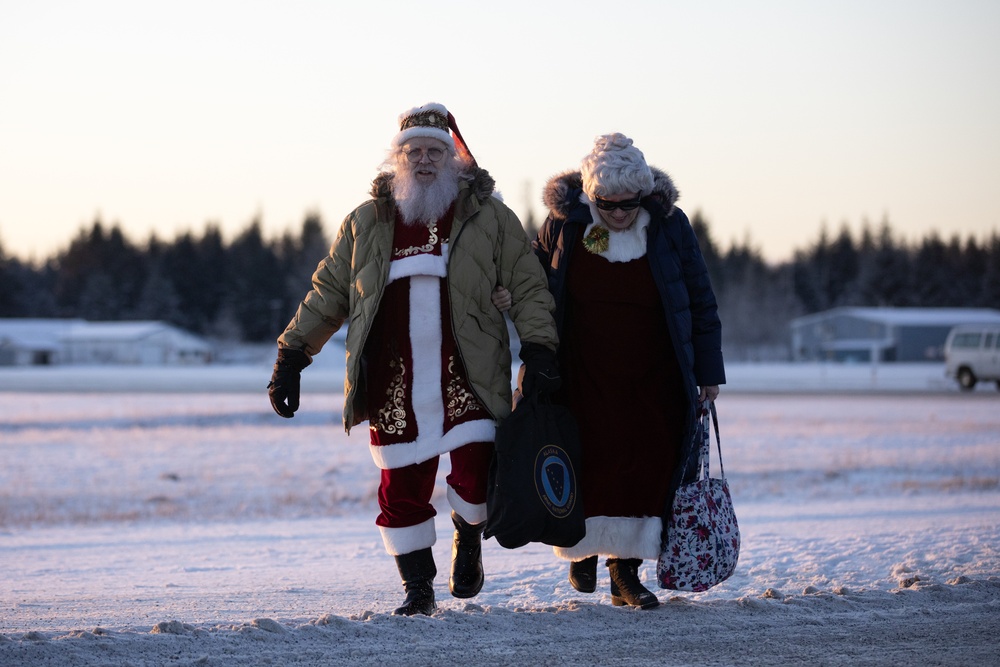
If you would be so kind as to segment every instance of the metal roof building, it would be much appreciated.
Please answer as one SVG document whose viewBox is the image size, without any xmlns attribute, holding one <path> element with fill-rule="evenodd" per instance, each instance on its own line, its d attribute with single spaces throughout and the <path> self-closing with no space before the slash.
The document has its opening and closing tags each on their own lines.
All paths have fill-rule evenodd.
<svg viewBox="0 0 1000 667">
<path fill-rule="evenodd" d="M 0 366 L 44 365 L 61 363 L 60 355 L 62 348 L 61 337 L 66 334 L 73 325 L 85 322 L 77 319 L 8 318 L 0 320 Z"/>
<path fill-rule="evenodd" d="M 790 323 L 793 361 L 896 361 L 900 362 L 943 361 L 943 344 L 951 328 L 959 324 L 1000 323 L 1000 311 L 992 309 L 841 307 L 797 318 Z"/>
<path fill-rule="evenodd" d="M 0 365 L 91 364 L 166 365 L 207 363 L 212 357 L 212 346 L 202 338 L 162 321 L 129 321 L 93 322 L 77 319 L 0 319 Z"/>
</svg>

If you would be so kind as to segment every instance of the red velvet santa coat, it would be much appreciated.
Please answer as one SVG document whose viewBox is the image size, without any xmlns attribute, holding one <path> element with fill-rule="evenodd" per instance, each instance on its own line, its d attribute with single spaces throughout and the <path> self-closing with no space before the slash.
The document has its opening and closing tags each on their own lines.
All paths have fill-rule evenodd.
<svg viewBox="0 0 1000 667">
<path fill-rule="evenodd" d="M 372 455 L 379 468 L 397 468 L 423 461 L 471 442 L 493 442 L 496 428 L 492 417 L 476 397 L 467 380 L 464 367 L 450 324 L 450 307 L 446 278 L 453 213 L 451 209 L 434 225 L 408 225 L 396 219 L 388 282 L 366 344 L 369 358 L 379 359 L 381 363 L 367 365 Z"/>
</svg>

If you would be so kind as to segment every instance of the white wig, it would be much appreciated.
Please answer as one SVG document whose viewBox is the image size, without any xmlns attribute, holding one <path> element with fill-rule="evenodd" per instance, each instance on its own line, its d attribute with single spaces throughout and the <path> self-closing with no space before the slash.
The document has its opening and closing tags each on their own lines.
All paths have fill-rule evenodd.
<svg viewBox="0 0 1000 667">
<path fill-rule="evenodd" d="M 653 190 L 654 182 L 652 173 L 645 160 L 642 152 L 634 146 L 631 139 L 620 133 L 597 136 L 593 150 L 582 159 L 581 170 L 583 190 L 592 202 L 597 198 L 629 192 L 637 192 L 641 197 L 650 194 Z"/>
</svg>

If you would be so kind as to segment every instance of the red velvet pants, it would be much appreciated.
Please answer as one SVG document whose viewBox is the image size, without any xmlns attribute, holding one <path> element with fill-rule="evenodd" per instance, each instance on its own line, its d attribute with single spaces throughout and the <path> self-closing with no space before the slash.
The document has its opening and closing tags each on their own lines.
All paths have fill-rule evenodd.
<svg viewBox="0 0 1000 667">
<path fill-rule="evenodd" d="M 382 470 L 378 498 L 381 513 L 375 521 L 378 526 L 386 528 L 402 528 L 416 525 L 434 517 L 436 512 L 430 501 L 434 488 L 440 457 L 434 457 L 424 462 L 403 467 Z M 446 478 L 446 483 L 460 499 L 472 505 L 483 505 L 486 501 L 489 466 L 493 450 L 493 442 L 474 442 L 450 451 L 451 471 Z M 473 517 L 462 517 L 469 522 Z"/>
</svg>

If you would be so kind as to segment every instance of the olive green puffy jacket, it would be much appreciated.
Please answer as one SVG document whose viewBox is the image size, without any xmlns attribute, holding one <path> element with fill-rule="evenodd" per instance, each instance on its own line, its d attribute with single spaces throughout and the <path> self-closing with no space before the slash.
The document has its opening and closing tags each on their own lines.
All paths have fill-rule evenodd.
<svg viewBox="0 0 1000 667">
<path fill-rule="evenodd" d="M 509 338 L 504 317 L 491 303 L 490 294 L 498 283 L 511 291 L 513 304 L 508 313 L 521 340 L 543 344 L 553 350 L 558 346 L 553 316 L 554 304 L 542 269 L 515 214 L 492 194 L 494 181 L 484 170 L 476 169 L 470 182 L 462 182 L 455 206 L 455 216 L 449 241 L 448 284 L 453 332 L 472 390 L 497 421 L 511 413 L 511 391 Z M 368 418 L 365 378 L 365 363 L 384 363 L 379 350 L 371 350 L 365 359 L 365 343 L 387 282 L 396 209 L 389 188 L 392 176 L 382 173 L 373 183 L 373 199 L 356 208 L 344 221 L 327 257 L 320 262 L 312 278 L 312 287 L 278 341 L 279 346 L 303 350 L 309 357 L 318 353 L 333 334 L 347 321 L 344 423 L 347 430 Z"/>
</svg>

